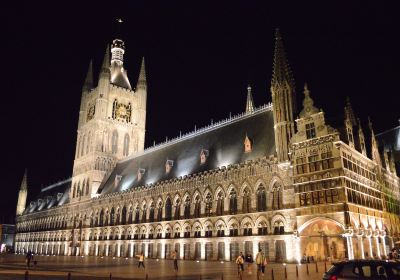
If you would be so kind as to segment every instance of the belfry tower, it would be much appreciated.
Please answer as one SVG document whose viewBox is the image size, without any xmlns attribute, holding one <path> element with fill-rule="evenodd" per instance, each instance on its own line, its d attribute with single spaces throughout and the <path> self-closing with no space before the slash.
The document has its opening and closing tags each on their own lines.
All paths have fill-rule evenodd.
<svg viewBox="0 0 400 280">
<path fill-rule="evenodd" d="M 147 87 L 146 83 L 144 59 L 142 61 L 137 85 L 137 89 L 132 89 L 124 64 L 125 44 L 122 39 L 114 39 L 111 46 L 111 59 L 109 45 L 106 50 L 100 72 L 97 87 L 93 85 L 92 63 L 90 63 L 88 72 L 83 86 L 77 134 L 77 140 L 70 196 L 71 202 L 87 199 L 96 196 L 99 187 L 105 176 L 112 171 L 118 161 L 130 155 L 144 150 L 146 110 Z"/>
<path fill-rule="evenodd" d="M 271 90 L 273 107 L 275 142 L 277 157 L 279 162 L 285 162 L 289 161 L 289 149 L 290 141 L 294 133 L 294 116 L 293 116 L 295 105 L 294 101 L 295 89 L 294 79 L 293 78 L 288 64 L 284 50 L 282 39 L 278 29 L 276 29 L 275 36 L 275 47 L 273 65 L 273 71 L 271 85 Z"/>
</svg>

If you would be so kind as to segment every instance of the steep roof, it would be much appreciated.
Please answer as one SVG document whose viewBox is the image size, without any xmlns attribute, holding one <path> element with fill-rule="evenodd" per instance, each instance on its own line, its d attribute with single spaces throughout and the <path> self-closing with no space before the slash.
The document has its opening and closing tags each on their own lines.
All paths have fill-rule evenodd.
<svg viewBox="0 0 400 280">
<path fill-rule="evenodd" d="M 256 109 L 253 113 L 243 115 L 203 129 L 156 147 L 147 149 L 141 154 L 133 156 L 119 162 L 107 180 L 100 187 L 98 192 L 102 195 L 127 190 L 135 187 L 159 182 L 220 167 L 243 162 L 271 155 L 275 153 L 275 146 L 273 122 L 273 117 L 271 106 Z M 246 153 L 244 147 L 244 143 L 246 136 L 250 139 L 252 146 L 251 151 Z M 206 159 L 202 164 L 200 156 L 204 152 Z M 170 173 L 166 171 L 168 163 L 170 167 Z"/>
<path fill-rule="evenodd" d="M 400 174 L 400 125 L 396 127 L 378 134 L 376 134 L 376 137 L 380 146 L 382 150 L 393 152 L 395 164 L 396 166 L 397 174 Z"/>
<path fill-rule="evenodd" d="M 72 179 L 69 179 L 56 183 L 42 189 L 38 196 L 27 205 L 24 214 L 27 214 L 59 206 L 63 205 L 69 202 L 69 193 Z"/>
</svg>

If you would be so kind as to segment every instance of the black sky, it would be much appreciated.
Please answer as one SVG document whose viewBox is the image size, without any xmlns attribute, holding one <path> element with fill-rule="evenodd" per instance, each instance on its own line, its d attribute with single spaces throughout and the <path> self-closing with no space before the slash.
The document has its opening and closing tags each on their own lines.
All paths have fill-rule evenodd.
<svg viewBox="0 0 400 280">
<path fill-rule="evenodd" d="M 146 146 L 178 135 L 180 130 L 186 132 L 209 123 L 211 119 L 218 120 L 244 110 L 247 84 L 253 85 L 255 104 L 261 105 L 271 100 L 269 91 L 272 63 L 274 28 L 280 28 L 297 87 L 297 99 L 300 107 L 302 96 L 302 85 L 307 82 L 317 107 L 324 109 L 329 123 L 334 124 L 341 122 L 345 97 L 349 95 L 356 113 L 365 124 L 367 116 L 372 116 L 376 133 L 398 125 L 400 99 L 398 90 L 400 53 L 398 8 L 387 3 L 343 1 L 319 1 L 315 3 L 301 4 L 285 3 L 281 4 L 250 1 L 175 2 L 171 1 L 110 1 L 103 3 L 99 1 L 55 1 L 39 4 L 35 1 L 8 1 L 3 6 L 2 58 L 1 121 L 3 128 L 0 143 L 4 154 L 1 174 L 0 221 L 12 222 L 18 191 L 24 168 L 28 167 L 29 193 L 30 199 L 39 192 L 41 187 L 71 176 L 81 89 L 90 58 L 94 59 L 96 77 L 106 45 L 116 35 L 115 18 L 122 17 L 125 21 L 121 32 L 126 44 L 125 64 L 132 86 L 136 82 L 141 57 L 145 55 L 148 81 L 148 96 Z"/>
</svg>

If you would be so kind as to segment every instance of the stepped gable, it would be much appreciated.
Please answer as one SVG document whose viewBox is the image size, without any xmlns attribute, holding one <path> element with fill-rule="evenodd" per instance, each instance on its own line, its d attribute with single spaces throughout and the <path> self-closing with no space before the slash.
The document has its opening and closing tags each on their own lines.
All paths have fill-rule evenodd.
<svg viewBox="0 0 400 280">
<path fill-rule="evenodd" d="M 185 135 L 180 138 L 146 150 L 141 154 L 130 157 L 119 162 L 113 171 L 99 189 L 99 194 L 104 195 L 128 190 L 137 187 L 156 183 L 225 166 L 272 155 L 275 151 L 273 114 L 270 105 L 257 110 L 250 114 L 244 114 L 238 117 L 207 128 L 201 129 L 189 135 Z M 246 136 L 250 141 L 250 146 L 245 147 Z"/>
<path fill-rule="evenodd" d="M 69 202 L 69 195 L 71 184 L 71 178 L 66 180 L 62 181 L 43 188 L 37 197 L 33 200 L 28 203 L 24 212 L 24 214 L 27 214 L 59 206 L 63 205 Z"/>
</svg>

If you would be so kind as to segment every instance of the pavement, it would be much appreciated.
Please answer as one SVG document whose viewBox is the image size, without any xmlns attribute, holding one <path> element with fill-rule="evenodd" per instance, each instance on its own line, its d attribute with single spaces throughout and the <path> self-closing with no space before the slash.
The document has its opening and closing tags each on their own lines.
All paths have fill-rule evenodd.
<svg viewBox="0 0 400 280">
<path fill-rule="evenodd" d="M 257 280 L 256 264 L 252 264 L 249 268 L 245 263 L 245 270 L 240 277 L 237 272 L 237 265 L 233 262 L 201 261 L 192 261 L 178 260 L 179 271 L 176 273 L 173 268 L 173 261 L 161 259 L 145 259 L 145 268 L 137 268 L 137 259 L 131 259 L 107 257 L 95 257 L 47 256 L 35 256 L 37 263 L 37 267 L 26 270 L 25 255 L 6 254 L 0 256 L 0 280 L 39 280 L 46 279 L 59 280 L 63 279 L 80 280 L 127 280 L 152 279 L 156 280 L 163 279 L 188 280 L 194 279 L 205 280 L 219 280 L 242 279 Z M 306 265 L 297 265 L 298 277 L 296 273 L 296 264 L 290 264 L 285 265 L 276 263 L 268 264 L 264 275 L 259 275 L 259 280 L 302 279 L 322 279 L 322 275 L 325 270 L 325 263 L 322 262 L 317 264 L 313 263 Z M 25 278 L 26 271 L 28 271 L 28 279 Z M 328 270 L 330 266 L 327 262 L 326 266 Z M 285 278 L 285 267 L 287 276 Z"/>
</svg>

